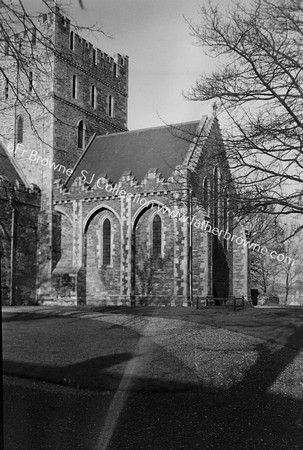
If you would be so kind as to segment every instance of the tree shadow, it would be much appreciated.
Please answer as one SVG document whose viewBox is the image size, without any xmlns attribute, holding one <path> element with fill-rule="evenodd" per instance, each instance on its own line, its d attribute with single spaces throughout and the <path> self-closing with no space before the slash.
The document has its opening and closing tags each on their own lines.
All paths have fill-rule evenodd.
<svg viewBox="0 0 303 450">
<path fill-rule="evenodd" d="M 139 395 L 130 397 L 120 420 L 109 449 L 121 448 L 123 441 L 126 448 L 142 448 L 142 438 L 146 448 L 161 449 L 170 448 L 174 449 L 189 448 L 212 449 L 283 449 L 287 448 L 301 449 L 303 440 L 303 375 L 298 381 L 294 394 L 290 395 L 287 388 L 283 389 L 283 382 L 280 383 L 278 390 L 273 391 L 272 386 L 288 365 L 292 363 L 298 352 L 287 347 L 270 348 L 266 343 L 255 346 L 258 356 L 255 364 L 245 372 L 242 380 L 227 389 L 208 387 L 202 384 L 196 391 L 161 397 Z M 141 429 L 126 435 L 125 430 L 138 421 Z M 128 411 L 133 411 L 131 418 Z M 131 446 L 127 446 L 131 439 Z M 138 411 L 142 412 L 139 418 Z"/>
<path fill-rule="evenodd" d="M 303 376 L 300 377 L 300 361 L 296 360 L 303 345 L 303 329 L 302 320 L 293 313 L 283 313 L 279 311 L 250 317 L 250 321 L 240 314 L 227 314 L 221 327 L 268 340 L 260 343 L 251 348 L 257 353 L 257 358 L 252 366 L 244 372 L 241 380 L 228 387 L 215 387 L 213 383 L 193 382 L 184 371 L 183 382 L 176 382 L 165 377 L 156 380 L 147 375 L 144 379 L 136 372 L 131 374 L 126 384 L 128 393 L 111 442 L 108 449 L 134 449 L 149 448 L 154 450 L 173 449 L 287 449 L 301 449 L 303 440 Z M 118 364 L 127 364 L 135 354 L 127 352 L 116 353 L 60 368 L 60 376 L 72 381 L 68 385 L 77 387 L 84 373 L 91 380 L 90 389 L 102 389 L 111 386 L 113 392 L 120 386 L 121 374 L 108 374 L 107 369 Z M 183 319 L 202 323 L 217 320 L 217 328 L 224 315 L 211 312 L 203 318 L 202 312 L 194 315 L 188 312 Z M 95 437 L 91 437 L 91 441 L 87 443 L 87 437 L 83 431 L 77 442 L 78 448 L 94 449 L 96 444 Z M 285 385 L 283 374 L 292 364 L 296 364 L 295 378 L 292 386 Z M 67 429 L 63 448 L 61 444 L 55 448 L 75 449 L 75 444 L 73 430 Z M 93 416 L 82 418 L 81 426 L 89 429 L 96 418 Z M 128 308 L 133 314 L 143 312 L 155 315 L 156 308 L 139 308 L 135 311 Z M 105 409 L 99 418 L 101 427 L 107 412 Z M 181 315 L 175 311 L 168 317 L 181 319 Z M 47 439 L 47 431 L 40 430 L 41 436 Z M 108 312 L 117 313 L 117 308 L 107 309 Z M 69 412 L 76 424 L 80 420 Z M 39 448 L 38 440 L 31 448 Z M 166 315 L 161 308 L 158 316 Z M 53 367 L 49 370 L 56 372 L 59 368 Z M 279 332 L 282 337 L 279 343 Z M 33 395 L 33 402 L 37 401 Z M 22 447 L 9 447 L 17 449 Z M 43 367 L 48 371 L 49 367 Z"/>
</svg>

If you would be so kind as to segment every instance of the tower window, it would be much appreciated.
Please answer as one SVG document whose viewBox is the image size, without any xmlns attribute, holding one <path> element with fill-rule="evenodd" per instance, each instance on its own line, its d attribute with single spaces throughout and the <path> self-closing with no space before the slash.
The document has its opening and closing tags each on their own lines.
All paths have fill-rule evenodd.
<svg viewBox="0 0 303 450">
<path fill-rule="evenodd" d="M 110 265 L 111 261 L 111 226 L 110 219 L 106 218 L 103 223 L 103 265 Z"/>
<path fill-rule="evenodd" d="M 95 64 L 96 66 L 97 60 L 97 54 L 96 49 L 93 49 L 92 58 L 94 66 Z"/>
<path fill-rule="evenodd" d="M 33 73 L 31 70 L 29 73 L 29 93 L 32 93 L 33 89 Z"/>
<path fill-rule="evenodd" d="M 114 117 L 114 112 L 115 104 L 114 97 L 111 95 L 110 94 L 107 98 L 107 113 L 110 117 Z"/>
<path fill-rule="evenodd" d="M 4 94 L 6 101 L 9 97 L 9 82 L 7 78 L 5 76 L 5 81 Z"/>
<path fill-rule="evenodd" d="M 9 52 L 9 45 L 7 41 L 4 43 L 4 55 L 7 56 Z"/>
<path fill-rule="evenodd" d="M 77 76 L 75 75 L 73 75 L 72 82 L 72 98 L 77 99 Z"/>
<path fill-rule="evenodd" d="M 152 249 L 152 256 L 156 258 L 157 258 L 161 257 L 162 237 L 162 222 L 160 217 L 158 214 L 153 218 L 152 231 L 153 244 Z"/>
<path fill-rule="evenodd" d="M 85 134 L 85 129 L 83 120 L 81 120 L 78 125 L 78 148 L 82 149 L 84 148 Z"/>
<path fill-rule="evenodd" d="M 114 77 L 118 77 L 118 67 L 116 63 L 115 62 L 113 67 Z"/>
<path fill-rule="evenodd" d="M 23 118 L 20 116 L 19 116 L 16 121 L 16 143 L 23 143 Z"/>
<path fill-rule="evenodd" d="M 69 46 L 70 50 L 74 50 L 74 32 L 72 31 L 71 30 L 70 35 Z"/>
<path fill-rule="evenodd" d="M 34 46 L 36 43 L 36 28 L 34 28 L 30 31 L 32 32 L 31 41 Z"/>
<path fill-rule="evenodd" d="M 204 179 L 203 188 L 203 198 L 204 206 L 207 207 L 208 205 L 209 185 L 207 177 Z"/>
<path fill-rule="evenodd" d="M 96 108 L 96 90 L 95 86 L 92 86 L 91 89 L 91 106 L 94 108 Z"/>
</svg>

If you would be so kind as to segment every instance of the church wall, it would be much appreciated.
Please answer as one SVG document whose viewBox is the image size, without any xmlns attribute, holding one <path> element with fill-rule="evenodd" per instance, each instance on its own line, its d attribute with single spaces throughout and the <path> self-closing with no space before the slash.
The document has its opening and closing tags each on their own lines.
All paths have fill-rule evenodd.
<svg viewBox="0 0 303 450">
<path fill-rule="evenodd" d="M 11 264 L 11 234 L 12 212 L 8 202 L 5 198 L 6 196 L 5 192 L 1 189 L 0 185 L 1 192 L 0 207 L 0 241 L 1 263 L 0 267 L 1 273 L 1 295 L 2 305 L 8 305 L 10 302 L 10 286 L 11 270 L 10 272 Z"/>
<path fill-rule="evenodd" d="M 86 304 L 115 304 L 119 301 L 120 292 L 121 249 L 121 243 L 120 222 L 115 215 L 110 210 L 104 209 L 93 217 L 89 223 L 85 236 L 85 244 L 84 259 L 86 279 Z M 109 265 L 104 264 L 102 249 L 102 245 L 103 225 L 106 218 L 110 219 L 111 227 L 111 260 Z"/>
<path fill-rule="evenodd" d="M 172 219 L 162 214 L 159 214 L 157 207 L 153 207 L 144 211 L 137 221 L 134 232 L 135 238 L 134 260 L 135 270 L 135 288 L 136 304 L 161 304 L 168 305 L 173 300 L 174 280 L 174 223 Z M 153 255 L 152 244 L 153 240 L 152 231 L 152 220 L 157 213 L 162 220 L 162 253 L 161 257 L 155 258 Z"/>
<path fill-rule="evenodd" d="M 6 189 L 0 183 L 0 217 L 1 273 L 1 296 L 2 304 L 30 304 L 35 303 L 36 299 L 37 250 L 37 240 L 38 218 L 40 200 L 40 196 L 37 191 L 29 191 L 22 187 L 14 187 L 5 183 Z M 7 193 L 12 193 L 14 199 L 11 207 L 7 198 Z M 11 254 L 12 248 L 12 222 L 14 222 L 13 247 L 13 259 Z M 13 296 L 11 300 L 10 296 L 10 292 L 11 281 L 13 286 L 12 290 Z"/>
<path fill-rule="evenodd" d="M 52 149 L 49 145 L 53 139 L 53 118 L 50 114 L 45 114 L 45 110 L 41 106 L 36 103 L 28 104 L 27 113 L 20 105 L 15 108 L 8 108 L 5 112 L 5 118 L 0 114 L 1 125 L 0 136 L 10 156 L 15 159 L 20 167 L 29 183 L 36 184 L 42 191 L 45 186 L 45 173 L 49 171 L 48 167 L 41 164 L 41 159 L 45 159 L 52 161 Z M 23 142 L 18 144 L 14 143 L 15 127 L 15 118 L 21 116 L 23 119 Z M 45 106 L 51 109 L 53 104 L 52 99 L 45 99 Z M 34 124 L 34 130 L 32 125 L 31 120 Z M 31 119 L 29 119 L 28 114 L 30 115 Z"/>
<path fill-rule="evenodd" d="M 195 169 L 195 174 L 192 176 L 191 181 L 193 188 L 193 196 L 198 200 L 198 205 L 202 205 L 208 217 L 209 222 L 212 228 L 216 227 L 220 231 L 231 231 L 233 228 L 233 222 L 232 215 L 230 211 L 230 200 L 232 191 L 234 190 L 219 126 L 215 118 L 203 148 L 203 153 L 199 155 L 198 150 L 192 163 Z M 218 237 L 209 232 L 209 247 L 211 247 L 211 254 L 209 258 L 210 265 L 209 270 L 211 272 L 212 284 L 207 295 L 218 297 L 226 297 L 233 294 L 234 272 L 233 262 L 234 258 L 233 253 L 234 246 L 224 238 L 222 234 Z M 214 193 L 215 175 L 215 167 L 218 171 L 218 190 L 216 198 Z M 228 214 L 224 218 L 224 199 L 227 194 L 229 199 L 227 205 Z M 204 184 L 206 179 L 208 183 L 208 201 L 205 202 Z M 215 217 L 215 202 L 217 205 L 217 220 Z"/>
<path fill-rule="evenodd" d="M 244 296 L 246 301 L 250 303 L 251 301 L 250 285 L 249 264 L 249 252 L 247 248 L 242 245 L 238 245 L 235 243 L 233 243 L 233 268 L 234 266 L 233 275 L 233 290 L 235 296 Z M 239 242 L 242 237 L 243 242 L 246 242 L 246 232 L 240 225 L 235 228 L 234 233 L 236 235 L 239 237 Z"/>
<path fill-rule="evenodd" d="M 70 218 L 66 215 L 57 212 L 53 214 L 53 233 L 54 237 L 52 245 L 52 276 L 53 296 L 56 301 L 74 304 L 76 301 L 76 284 L 75 282 L 76 274 L 73 269 L 73 226 Z"/>
<path fill-rule="evenodd" d="M 72 203 L 77 202 L 81 197 L 82 211 L 77 210 L 77 218 L 81 221 L 79 214 L 83 216 L 83 228 L 88 217 L 95 211 L 103 207 L 114 211 L 120 217 L 121 241 L 121 247 L 117 246 L 115 250 L 121 256 L 120 265 L 120 277 L 117 285 L 121 289 L 118 297 L 118 289 L 110 296 L 110 301 L 120 304 L 131 304 L 143 302 L 150 302 L 177 305 L 188 304 L 188 224 L 181 222 L 165 213 L 161 213 L 160 209 L 167 203 L 168 208 L 173 208 L 172 201 L 169 195 L 160 192 L 156 194 L 157 183 L 146 184 L 144 193 L 141 187 L 124 182 L 120 188 L 128 192 L 133 191 L 133 197 L 110 196 L 101 186 L 99 190 L 95 185 L 91 190 L 81 186 L 79 182 L 75 182 L 69 191 L 62 195 L 56 190 L 57 204 L 69 214 L 73 211 Z M 163 258 L 155 264 L 150 256 L 151 244 L 151 216 L 155 213 L 162 214 L 163 224 Z M 78 273 L 78 287 L 80 286 L 78 301 L 89 302 L 88 276 L 84 282 L 81 269 Z M 105 292 L 99 277 L 96 267 L 89 275 L 91 285 L 95 286 L 94 302 L 100 301 L 101 296 L 97 299 L 98 293 Z M 149 276 L 152 280 L 152 288 L 149 292 L 147 287 Z M 135 257 L 136 246 L 140 248 L 139 257 Z M 97 256 L 90 252 L 89 257 L 91 261 Z M 154 202 L 154 206 L 144 207 L 149 202 Z M 144 264 L 146 269 L 145 273 L 141 272 Z M 136 264 L 141 273 L 135 271 Z M 177 214 L 179 209 L 175 206 L 175 211 Z M 187 207 L 183 212 L 187 215 Z M 135 233 L 137 238 L 133 240 Z M 141 275 L 141 281 L 137 280 Z M 135 277 L 138 283 L 134 283 Z M 60 191 L 60 184 L 57 185 Z M 95 248 L 92 243 L 91 248 Z M 137 194 L 136 191 L 142 192 Z"/>
<path fill-rule="evenodd" d="M 194 305 L 198 300 L 200 303 L 203 298 L 210 294 L 212 290 L 212 283 L 210 283 L 211 275 L 210 265 L 211 259 L 211 248 L 210 243 L 211 239 L 207 232 L 203 231 L 199 227 L 205 218 L 201 211 L 198 215 L 196 211 L 195 215 L 195 219 L 192 225 L 192 276 L 192 300 Z"/>
<path fill-rule="evenodd" d="M 179 306 L 187 306 L 190 300 L 189 279 L 189 229 L 189 224 L 175 219 L 169 219 L 174 221 L 174 296 L 172 305 Z M 175 205 L 174 210 L 175 214 L 179 212 L 188 217 L 188 208 L 181 204 L 179 205 Z"/>
<path fill-rule="evenodd" d="M 38 72 L 34 58 L 32 67 L 27 68 L 33 71 L 33 92 L 29 92 L 29 79 L 20 73 L 19 94 L 28 111 L 25 111 L 16 101 L 14 94 L 10 90 L 8 100 L 4 98 L 4 78 L 0 77 L 1 88 L 0 101 L 6 102 L 5 115 L 0 117 L 1 123 L 0 134 L 5 144 L 14 148 L 15 128 L 16 117 L 21 114 L 24 119 L 23 142 L 14 156 L 30 182 L 36 184 L 41 188 L 42 194 L 39 224 L 38 296 L 41 301 L 52 301 L 55 295 L 51 283 L 53 265 L 51 249 L 56 238 L 54 234 L 52 210 L 53 202 L 53 183 L 55 179 L 68 177 L 67 170 L 73 166 L 85 149 L 78 149 L 78 124 L 81 119 L 85 121 L 85 146 L 95 132 L 101 134 L 125 130 L 127 125 L 128 67 L 128 56 L 118 55 L 114 58 L 95 48 L 84 39 L 80 38 L 70 25 L 69 20 L 63 17 L 57 8 L 57 14 L 48 13 L 40 16 L 37 25 L 39 36 L 47 36 L 55 44 L 54 48 L 39 43 L 39 38 L 32 48 L 38 61 L 42 62 L 44 71 Z M 6 56 L 2 63 L 12 80 L 18 71 L 12 59 Z M 108 98 L 110 94 L 114 99 L 114 115 L 110 117 L 107 110 Z M 72 75 L 77 75 L 77 98 L 72 98 Z M 91 85 L 96 87 L 95 108 L 91 103 Z M 74 49 L 70 49 L 70 31 L 74 32 Z M 62 167 L 51 169 L 47 168 L 53 163 L 62 165 Z M 38 101 L 35 95 L 35 90 L 40 97 Z M 42 163 L 40 157 L 46 162 L 46 167 Z"/>
<path fill-rule="evenodd" d="M 225 214 L 224 189 L 231 187 L 228 169 L 224 157 L 219 153 L 223 150 L 222 143 L 215 142 L 219 135 L 214 127 L 215 139 L 209 139 L 204 142 L 203 153 L 197 160 L 196 172 L 199 178 L 193 182 L 192 197 L 181 182 L 184 198 L 177 201 L 171 193 L 175 189 L 180 192 L 180 183 L 166 182 L 156 169 L 149 169 L 146 175 L 140 183 L 134 178 L 129 170 L 125 171 L 115 188 L 107 190 L 104 185 L 83 186 L 79 180 L 74 182 L 68 191 L 62 191 L 58 182 L 55 194 L 56 203 L 70 209 L 73 202 L 81 202 L 83 210 L 83 219 L 87 218 L 96 207 L 105 207 L 114 210 L 120 219 L 120 247 L 114 248 L 120 258 L 116 273 L 111 267 L 106 279 L 117 284 L 116 292 L 108 292 L 104 284 L 107 280 L 100 280 L 100 274 L 96 265 L 97 251 L 96 229 L 101 226 L 92 220 L 92 228 L 87 230 L 87 257 L 90 264 L 83 267 L 83 272 L 90 266 L 81 285 L 82 293 L 78 298 L 82 302 L 102 302 L 120 304 L 138 304 L 195 305 L 197 300 L 201 300 L 207 296 L 243 295 L 248 275 L 243 277 L 243 255 L 238 255 L 234 265 L 234 254 L 235 244 L 195 226 L 196 220 L 208 220 L 213 229 L 216 221 L 218 230 L 233 230 L 232 213 Z M 153 261 L 151 254 L 151 219 L 154 211 L 163 215 L 163 253 L 161 261 Z M 219 183 L 217 203 L 217 219 L 215 219 L 213 190 L 209 189 L 209 204 L 203 205 L 203 178 L 209 176 L 210 186 L 214 184 L 214 169 L 216 165 L 219 169 Z M 190 228 L 189 222 L 178 220 L 179 214 L 189 215 L 189 206 L 193 203 L 191 215 L 196 217 Z M 192 236 L 192 266 L 190 262 L 190 236 Z M 167 206 L 168 210 L 160 212 L 163 205 Z M 126 197 L 124 193 L 131 193 L 131 197 Z M 220 157 L 213 158 L 217 151 Z M 124 194 L 117 194 L 123 190 Z M 145 206 L 149 202 L 154 204 Z"/>
</svg>

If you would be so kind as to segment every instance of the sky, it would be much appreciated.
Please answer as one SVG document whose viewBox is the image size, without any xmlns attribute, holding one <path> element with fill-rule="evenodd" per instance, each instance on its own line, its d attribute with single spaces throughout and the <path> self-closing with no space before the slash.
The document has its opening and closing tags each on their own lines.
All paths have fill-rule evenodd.
<svg viewBox="0 0 303 450">
<path fill-rule="evenodd" d="M 181 93 L 188 91 L 198 78 L 200 73 L 208 70 L 216 64 L 214 60 L 204 56 L 203 49 L 195 44 L 196 39 L 190 35 L 190 30 L 182 15 L 199 22 L 199 6 L 206 0 L 83 0 L 84 10 L 80 8 L 78 0 L 65 0 L 65 5 L 69 5 L 71 15 L 79 24 L 92 25 L 97 21 L 112 38 L 107 38 L 101 35 L 87 36 L 85 32 L 81 34 L 99 48 L 112 56 L 116 53 L 129 55 L 129 87 L 128 126 L 129 130 L 159 126 L 168 123 L 176 123 L 199 120 L 204 113 L 210 115 L 212 111 L 211 104 L 205 104 L 186 100 Z M 41 9 L 41 0 L 23 0 L 32 8 Z"/>
</svg>

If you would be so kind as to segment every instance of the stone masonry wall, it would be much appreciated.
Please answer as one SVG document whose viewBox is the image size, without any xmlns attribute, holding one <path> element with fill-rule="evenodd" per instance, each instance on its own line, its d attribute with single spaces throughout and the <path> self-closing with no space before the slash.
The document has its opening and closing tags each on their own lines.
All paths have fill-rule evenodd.
<svg viewBox="0 0 303 450">
<path fill-rule="evenodd" d="M 173 278 L 174 260 L 174 221 L 166 215 L 159 212 L 157 206 L 144 210 L 136 222 L 134 233 L 135 243 L 134 253 L 135 289 L 136 301 L 140 304 L 159 304 L 169 305 L 173 298 L 174 282 Z M 153 240 L 152 231 L 152 226 L 153 218 L 157 213 L 161 219 L 162 235 L 162 255 L 156 259 L 152 253 L 152 244 Z"/>
<path fill-rule="evenodd" d="M 202 206 L 212 228 L 216 227 L 219 231 L 224 230 L 224 232 L 233 229 L 233 220 L 227 202 L 228 212 L 224 218 L 224 199 L 226 195 L 230 199 L 233 186 L 227 159 L 217 119 L 213 118 L 208 134 L 203 144 L 203 151 L 198 149 L 189 164 L 195 169 L 195 173 L 191 177 L 191 183 L 193 191 L 193 196 L 197 201 L 195 215 Z M 209 245 L 211 248 L 211 255 L 209 255 L 209 265 L 208 269 L 212 282 L 211 288 L 206 295 L 213 295 L 217 297 L 226 297 L 233 294 L 233 246 L 225 240 L 221 233 L 220 238 L 209 233 Z M 218 174 L 218 189 L 216 194 L 214 189 L 215 181 L 215 168 L 217 168 Z M 207 179 L 208 189 L 207 195 L 205 195 L 205 181 Z M 215 211 L 217 211 L 217 221 L 215 218 Z M 205 201 L 206 196 L 209 201 Z"/>
<path fill-rule="evenodd" d="M 229 195 L 232 190 L 232 184 L 217 122 L 214 118 L 201 148 L 195 147 L 194 161 L 188 163 L 195 171 L 197 178 L 178 180 L 178 175 L 168 181 L 164 180 L 157 169 L 150 169 L 139 183 L 127 169 L 114 188 L 106 189 L 103 183 L 90 186 L 83 185 L 76 179 L 67 191 L 60 182 L 56 183 L 54 199 L 56 205 L 69 213 L 75 210 L 73 229 L 78 231 L 73 246 L 74 264 L 79 255 L 79 246 L 83 235 L 84 239 L 83 248 L 85 256 L 79 274 L 83 273 L 81 284 L 82 293 L 81 301 L 89 301 L 131 304 L 137 303 L 148 304 L 153 303 L 169 305 L 194 305 L 196 299 L 201 300 L 206 296 L 245 295 L 248 284 L 248 267 L 244 254 L 240 254 L 234 243 L 229 242 L 222 236 L 218 238 L 200 228 L 203 221 L 208 219 L 212 228 L 216 225 L 218 230 L 233 231 L 233 216 L 225 207 L 230 205 L 224 201 L 225 189 Z M 98 266 L 100 247 L 98 240 L 102 218 L 101 210 L 108 210 L 119 229 L 120 244 L 114 246 L 116 258 L 121 257 L 118 263 L 109 269 L 107 277 L 102 280 L 98 271 Z M 162 237 L 163 242 L 162 257 L 156 261 L 151 257 L 152 234 L 151 229 L 152 218 L 155 213 L 161 215 L 163 228 Z M 209 180 L 208 202 L 203 205 L 203 183 L 206 176 Z M 179 220 L 180 214 L 189 215 L 189 204 L 192 204 L 191 216 L 195 218 L 190 228 L 188 221 Z M 214 198 L 214 168 L 218 167 L 218 196 Z M 217 205 L 218 216 L 215 220 L 215 201 Z M 192 303 L 190 303 L 190 290 L 192 286 Z M 105 287 L 106 279 L 110 284 Z M 192 249 L 189 248 L 192 237 Z"/>
<path fill-rule="evenodd" d="M 70 174 L 66 171 L 72 168 L 84 150 L 77 147 L 77 127 L 80 120 L 85 122 L 85 145 L 95 132 L 99 134 L 126 130 L 127 122 L 128 72 L 128 57 L 118 54 L 114 60 L 99 49 L 94 49 L 90 43 L 80 37 L 70 24 L 69 20 L 61 15 L 60 11 L 57 7 L 54 13 L 42 14 L 38 19 L 36 30 L 37 40 L 32 46 L 27 45 L 33 53 L 29 65 L 24 72 L 18 70 L 13 58 L 4 55 L 0 62 L 8 77 L 15 85 L 18 75 L 18 100 L 10 87 L 7 99 L 5 95 L 6 77 L 0 77 L 0 100 L 5 106 L 0 113 L 0 137 L 25 174 L 29 182 L 39 186 L 42 192 L 38 236 L 39 255 L 38 264 L 38 299 L 53 301 L 55 293 L 52 287 L 52 270 L 56 263 L 52 262 L 53 248 L 56 240 L 53 229 L 56 225 L 53 220 L 53 182 L 57 177 L 65 178 Z M 18 116 L 23 116 L 23 142 L 16 148 L 16 120 Z M 107 106 L 109 94 L 114 98 L 114 117 L 109 116 Z M 77 75 L 77 98 L 72 98 L 72 76 Z M 96 88 L 95 107 L 91 103 L 91 86 Z M 20 49 L 26 53 L 24 36 L 20 33 Z M 29 76 L 31 70 L 33 75 L 33 89 L 30 89 Z M 70 49 L 71 30 L 74 34 L 73 49 Z"/>
<path fill-rule="evenodd" d="M 128 69 L 128 56 L 117 55 L 115 59 L 109 56 L 78 35 L 76 31 L 62 15 L 57 15 L 55 21 L 55 63 L 54 67 L 55 81 L 54 89 L 55 107 L 54 111 L 56 119 L 62 119 L 55 121 L 55 161 L 68 167 L 72 167 L 83 152 L 83 149 L 78 149 L 77 134 L 77 127 L 80 120 L 84 120 L 85 128 L 85 143 L 87 143 L 94 133 L 103 134 L 126 130 L 127 124 Z M 114 100 L 114 113 L 112 118 L 108 113 L 107 108 L 109 94 Z M 76 79 L 76 99 L 72 96 L 74 75 Z M 92 107 L 92 85 L 95 89 L 95 103 Z M 69 45 L 73 35 L 73 48 Z"/>
<path fill-rule="evenodd" d="M 92 218 L 88 225 L 85 235 L 85 252 L 86 288 L 86 300 L 87 304 L 117 304 L 120 294 L 120 281 L 121 249 L 120 223 L 116 216 L 109 210 L 103 209 Z M 102 244 L 103 232 L 103 223 L 106 218 L 110 219 L 111 227 L 111 260 L 109 265 L 103 265 L 103 248 Z"/>
<path fill-rule="evenodd" d="M 36 281 L 37 259 L 37 238 L 38 218 L 40 202 L 40 196 L 38 191 L 29 191 L 22 186 L 17 187 L 9 184 L 6 181 L 5 186 L 0 182 L 0 241 L 1 263 L 1 294 L 2 304 L 14 304 L 14 305 L 35 303 L 36 299 Z M 12 238 L 13 229 L 11 224 L 14 219 L 14 234 Z M 8 199 L 8 195 L 12 195 L 12 203 Z M 13 249 L 13 259 L 11 252 Z"/>
</svg>

